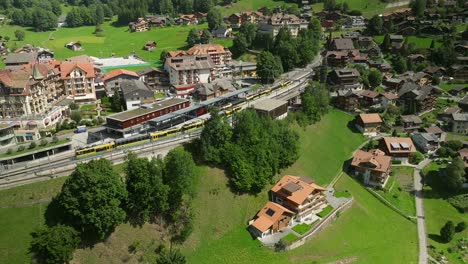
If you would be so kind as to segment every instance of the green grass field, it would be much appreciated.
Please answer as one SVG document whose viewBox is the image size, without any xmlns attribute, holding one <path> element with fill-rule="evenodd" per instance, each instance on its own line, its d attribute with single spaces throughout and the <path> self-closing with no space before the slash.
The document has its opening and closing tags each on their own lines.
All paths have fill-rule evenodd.
<svg viewBox="0 0 468 264">
<path fill-rule="evenodd" d="M 468 135 L 459 134 L 451 133 L 447 133 L 447 140 L 453 140 L 468 141 Z"/>
<path fill-rule="evenodd" d="M 297 162 L 283 173 L 285 174 L 302 175 L 314 178 L 318 184 L 327 184 L 341 172 L 344 160 L 351 158 L 351 153 L 366 139 L 359 133 L 354 133 L 349 130 L 347 126 L 349 122 L 353 120 L 354 117 L 346 113 L 333 109 L 322 121 L 306 129 L 296 128 L 301 137 L 301 154 Z"/>
<path fill-rule="evenodd" d="M 412 216 L 416 216 L 415 205 L 415 197 L 411 194 L 412 186 L 405 186 L 407 182 L 411 183 L 412 179 L 413 172 L 413 168 L 401 166 L 397 166 L 392 168 L 392 172 L 391 181 L 388 182 L 384 190 L 376 190 L 376 192 L 386 199 L 390 203 L 402 211 L 406 214 Z"/>
<path fill-rule="evenodd" d="M 267 0 L 257 0 L 253 1 L 249 0 L 240 0 L 228 6 L 222 7 L 222 11 L 223 15 L 232 15 L 230 14 L 246 11 L 256 11 L 261 8 L 263 7 L 272 8 L 282 6 L 286 6 L 293 5 L 293 3 L 287 3 L 283 1 Z"/>
<path fill-rule="evenodd" d="M 303 223 L 298 225 L 297 225 L 292 228 L 294 231 L 302 235 L 304 234 L 311 229 L 311 225 L 310 225 Z"/>
</svg>

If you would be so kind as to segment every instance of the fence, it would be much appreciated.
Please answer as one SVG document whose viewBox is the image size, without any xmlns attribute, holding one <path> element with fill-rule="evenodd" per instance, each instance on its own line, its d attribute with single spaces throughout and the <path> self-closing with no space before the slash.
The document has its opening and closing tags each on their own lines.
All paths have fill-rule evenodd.
<svg viewBox="0 0 468 264">
<path fill-rule="evenodd" d="M 389 202 L 383 197 L 368 187 L 364 188 L 375 197 L 383 203 L 388 207 L 404 217 L 409 220 L 413 222 L 415 222 L 416 217 L 415 216 L 411 216 L 406 214 L 402 211 Z"/>
<path fill-rule="evenodd" d="M 338 217 L 337 214 L 346 210 L 351 206 L 354 200 L 354 198 L 350 198 L 347 202 L 343 204 L 339 207 L 334 210 L 327 216 L 323 219 L 310 231 L 298 240 L 293 242 L 285 248 L 287 249 L 285 250 L 291 250 L 296 248 L 302 245 L 317 235 L 318 233 L 329 225 Z"/>
</svg>

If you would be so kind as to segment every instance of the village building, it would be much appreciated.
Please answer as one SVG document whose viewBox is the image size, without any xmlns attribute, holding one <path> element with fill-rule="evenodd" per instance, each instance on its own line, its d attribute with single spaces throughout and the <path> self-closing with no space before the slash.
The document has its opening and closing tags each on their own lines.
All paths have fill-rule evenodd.
<svg viewBox="0 0 468 264">
<path fill-rule="evenodd" d="M 386 108 L 390 105 L 395 105 L 398 98 L 398 95 L 394 93 L 388 92 L 383 92 L 385 93 L 381 93 L 381 105 L 385 108 Z"/>
<path fill-rule="evenodd" d="M 288 102 L 284 100 L 266 98 L 266 99 L 263 100 L 254 104 L 253 107 L 257 113 L 261 116 L 267 116 L 273 119 L 277 119 L 280 120 L 286 118 L 288 113 Z"/>
<path fill-rule="evenodd" d="M 414 133 L 411 137 L 414 143 L 422 153 L 432 153 L 436 151 L 438 149 L 439 145 L 439 139 L 435 134 L 429 133 Z"/>
<path fill-rule="evenodd" d="M 360 105 L 364 107 L 369 107 L 378 105 L 381 101 L 381 97 L 382 97 L 380 93 L 376 91 L 370 90 L 364 90 L 360 91 Z"/>
<path fill-rule="evenodd" d="M 398 50 L 402 48 L 404 41 L 404 37 L 401 35 L 390 35 L 390 44 L 392 48 Z"/>
<path fill-rule="evenodd" d="M 193 96 L 194 98 L 202 101 L 210 99 L 221 96 L 225 94 L 236 90 L 234 86 L 232 85 L 231 81 L 224 79 L 218 79 L 210 83 L 200 83 L 196 85 Z"/>
<path fill-rule="evenodd" d="M 332 44 L 331 43 L 331 48 L 332 50 L 343 51 L 347 51 L 356 49 L 355 48 L 352 39 L 346 38 L 334 38 Z"/>
<path fill-rule="evenodd" d="M 23 65 L 27 65 L 27 64 L 35 62 L 37 59 L 37 55 L 36 51 L 31 53 L 11 53 L 6 56 L 4 61 L 5 65 L 5 69 L 10 70 L 17 70 L 21 69 Z"/>
<path fill-rule="evenodd" d="M 142 81 L 133 79 L 134 80 L 122 80 L 120 84 L 119 84 L 122 97 L 121 97 L 125 103 L 125 109 L 130 110 L 139 108 L 143 104 L 153 103 L 155 101 L 154 94 Z"/>
<path fill-rule="evenodd" d="M 157 44 L 156 41 L 147 41 L 144 47 L 142 48 L 147 51 L 152 51 L 156 49 L 157 48 Z"/>
<path fill-rule="evenodd" d="M 96 76 L 95 71 L 93 64 L 85 63 L 77 63 L 63 62 L 59 64 L 60 70 L 60 78 L 63 83 L 64 91 L 68 98 L 72 99 L 76 102 L 93 102 L 96 100 L 95 81 Z"/>
<path fill-rule="evenodd" d="M 298 222 L 304 221 L 316 213 L 320 212 L 327 204 L 324 194 L 325 188 L 322 187 L 316 184 L 315 181 L 309 178 L 286 175 L 277 183 L 273 186 L 270 192 L 271 197 L 271 201 L 281 205 L 295 213 L 293 219 Z"/>
<path fill-rule="evenodd" d="M 460 157 L 463 161 L 465 166 L 465 170 L 468 166 L 468 148 L 463 148 L 458 151 L 458 153 Z"/>
<path fill-rule="evenodd" d="M 159 93 L 164 93 L 168 91 L 169 89 L 169 79 L 168 74 L 164 71 L 157 68 L 149 68 L 141 70 L 137 72 L 139 79 L 145 83 L 147 87 L 148 87 L 153 91 Z"/>
<path fill-rule="evenodd" d="M 328 79 L 331 85 L 335 86 L 338 89 L 344 89 L 356 91 L 358 90 L 362 90 L 362 86 L 359 81 L 360 77 L 360 75 L 356 68 L 345 68 L 344 69 L 340 69 L 332 71 Z"/>
<path fill-rule="evenodd" d="M 373 136 L 377 135 L 380 131 L 380 129 L 383 124 L 383 122 L 379 114 L 374 113 L 372 114 L 361 114 L 356 117 L 356 126 L 359 131 L 365 135 L 369 136 Z"/>
<path fill-rule="evenodd" d="M 403 107 L 405 112 L 410 113 L 418 113 L 422 112 L 427 111 L 435 107 L 438 91 L 432 86 L 427 85 L 423 86 L 413 83 L 405 83 L 398 92 L 398 103 Z"/>
<path fill-rule="evenodd" d="M 139 76 L 136 72 L 128 70 L 122 69 L 118 69 L 106 73 L 103 77 L 102 80 L 103 81 L 108 95 L 112 95 L 114 93 L 114 89 L 120 87 L 120 83 L 124 80 L 138 80 Z"/>
<path fill-rule="evenodd" d="M 464 134 L 468 134 L 468 113 L 453 113 L 452 116 L 452 120 L 450 121 L 451 127 L 451 131 L 455 133 Z"/>
<path fill-rule="evenodd" d="M 292 14 L 279 13 L 275 13 L 264 22 L 260 23 L 260 32 L 267 33 L 272 33 L 275 38 L 281 28 L 287 28 L 291 34 L 292 37 L 297 37 L 298 33 L 299 33 L 300 29 L 306 29 L 308 25 L 308 21 L 302 19 Z"/>
<path fill-rule="evenodd" d="M 254 219 L 250 221 L 249 231 L 256 237 L 262 238 L 262 237 L 276 233 L 281 231 L 292 224 L 292 217 L 294 216 L 294 212 L 293 212 L 279 204 L 269 201 L 255 217 Z"/>
<path fill-rule="evenodd" d="M 360 96 L 355 92 L 348 90 L 337 90 L 337 95 L 334 101 L 336 106 L 340 109 L 345 110 L 343 111 L 353 112 L 359 109 L 360 105 Z"/>
<path fill-rule="evenodd" d="M 380 140 L 380 149 L 385 151 L 386 154 L 390 156 L 395 160 L 400 160 L 403 162 L 407 162 L 411 154 L 417 151 L 415 147 L 411 138 L 396 137 L 386 137 Z"/>
<path fill-rule="evenodd" d="M 82 44 L 79 42 L 70 42 L 65 44 L 65 47 L 73 51 L 81 51 L 82 49 Z"/>
<path fill-rule="evenodd" d="M 368 151 L 357 150 L 354 155 L 351 164 L 352 169 L 355 176 L 362 176 L 364 184 L 384 188 L 390 176 L 391 164 L 391 157 L 386 155 L 383 151 L 376 149 Z"/>
<path fill-rule="evenodd" d="M 401 117 L 401 121 L 404 129 L 405 131 L 410 132 L 415 131 L 419 129 L 423 122 L 419 116 L 415 115 L 402 115 Z"/>
<path fill-rule="evenodd" d="M 150 25 L 148 21 L 141 17 L 137 19 L 137 21 L 129 23 L 129 30 L 132 32 L 141 32 L 146 31 L 150 29 Z"/>
</svg>

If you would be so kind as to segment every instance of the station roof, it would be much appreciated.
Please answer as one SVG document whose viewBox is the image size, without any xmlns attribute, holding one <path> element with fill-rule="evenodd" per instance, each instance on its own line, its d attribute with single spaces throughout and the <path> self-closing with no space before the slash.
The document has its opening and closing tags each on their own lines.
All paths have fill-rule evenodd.
<svg viewBox="0 0 468 264">
<path fill-rule="evenodd" d="M 162 101 L 157 102 L 152 104 L 144 105 L 140 108 L 111 115 L 106 118 L 116 120 L 121 122 L 125 121 L 157 111 L 175 105 L 185 102 L 189 101 L 185 99 L 173 98 L 174 99 L 170 99 Z"/>
<path fill-rule="evenodd" d="M 266 99 L 254 104 L 254 108 L 258 110 L 270 112 L 279 107 L 288 103 L 287 101 L 275 99 L 270 99 L 268 98 Z"/>
</svg>

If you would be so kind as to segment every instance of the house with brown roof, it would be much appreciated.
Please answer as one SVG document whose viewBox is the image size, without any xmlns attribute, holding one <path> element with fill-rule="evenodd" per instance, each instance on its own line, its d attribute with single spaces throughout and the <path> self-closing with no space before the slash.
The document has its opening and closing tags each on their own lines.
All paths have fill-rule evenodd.
<svg viewBox="0 0 468 264">
<path fill-rule="evenodd" d="M 377 149 L 366 152 L 368 151 L 358 150 L 356 151 L 352 160 L 351 165 L 353 172 L 355 176 L 362 175 L 364 184 L 372 186 L 385 187 L 390 175 L 391 165 L 391 157 L 386 155 L 383 151 Z"/>
<path fill-rule="evenodd" d="M 398 98 L 398 95 L 394 93 L 388 92 L 384 92 L 386 93 L 381 93 L 382 97 L 381 98 L 381 103 L 384 108 L 388 107 L 390 105 L 395 105 Z"/>
<path fill-rule="evenodd" d="M 95 81 L 96 76 L 95 69 L 93 64 L 85 63 L 81 63 L 61 62 L 58 66 L 60 69 L 60 78 L 67 96 L 77 102 L 92 102 L 96 100 Z"/>
<path fill-rule="evenodd" d="M 281 231 L 285 228 L 291 225 L 292 221 L 292 217 L 294 216 L 294 212 L 293 212 L 279 204 L 269 201 L 268 201 L 264 207 L 258 212 L 254 219 L 249 222 L 249 230 L 255 237 L 259 237 L 261 238 L 267 235 L 270 235 Z"/>
<path fill-rule="evenodd" d="M 401 118 L 402 123 L 405 131 L 409 132 L 413 131 L 418 130 L 423 122 L 419 116 L 415 115 L 402 115 Z"/>
<path fill-rule="evenodd" d="M 129 28 L 131 32 L 141 32 L 146 31 L 150 29 L 150 23 L 145 18 L 141 18 L 141 17 L 137 19 L 137 21 L 129 23 Z"/>
<path fill-rule="evenodd" d="M 357 90 L 362 90 L 362 86 L 359 81 L 360 77 L 360 73 L 354 68 L 342 68 L 344 69 L 339 69 L 335 70 L 330 73 L 329 74 L 328 82 L 332 85 L 339 89 L 344 89 L 356 91 Z"/>
<path fill-rule="evenodd" d="M 156 49 L 157 45 L 156 41 L 147 41 L 144 47 L 143 48 L 144 50 L 149 51 L 154 51 L 152 50 Z"/>
<path fill-rule="evenodd" d="M 135 72 L 129 70 L 121 69 L 117 69 L 106 73 L 102 79 L 106 88 L 108 94 L 113 94 L 113 90 L 120 87 L 120 83 L 124 80 L 137 80 L 139 79 L 139 75 Z"/>
<path fill-rule="evenodd" d="M 373 136 L 380 132 L 380 129 L 383 124 L 383 122 L 379 114 L 375 113 L 371 113 L 373 114 L 361 114 L 356 117 L 356 126 L 359 131 L 365 135 L 372 136 Z"/>
<path fill-rule="evenodd" d="M 308 25 L 308 21 L 300 18 L 293 14 L 279 13 L 275 13 L 264 22 L 260 23 L 260 32 L 267 33 L 272 33 L 275 37 L 281 28 L 285 28 L 288 29 L 292 37 L 297 37 L 298 33 L 299 33 L 300 29 L 306 29 Z"/>
<path fill-rule="evenodd" d="M 359 95 L 355 92 L 353 92 L 349 90 L 339 90 L 338 89 L 336 99 L 335 97 L 334 102 L 337 108 L 344 110 L 344 111 L 353 112 L 359 109 L 360 105 L 360 95 Z"/>
<path fill-rule="evenodd" d="M 137 74 L 139 75 L 139 79 L 145 83 L 152 91 L 157 92 L 164 92 L 168 91 L 169 85 L 169 79 L 168 74 L 164 71 L 157 68 L 148 68 L 138 71 Z"/>
<path fill-rule="evenodd" d="M 70 42 L 65 44 L 65 47 L 73 51 L 78 51 L 82 50 L 82 44 L 79 42 Z"/>
<path fill-rule="evenodd" d="M 322 210 L 327 204 L 324 194 L 325 188 L 322 187 L 316 184 L 314 180 L 306 177 L 301 177 L 286 175 L 277 183 L 273 186 L 270 192 L 271 200 L 272 201 L 283 206 L 294 213 L 293 219 L 299 222 L 309 218 L 314 214 Z"/>
<path fill-rule="evenodd" d="M 417 151 L 415 146 L 411 138 L 395 137 L 386 137 L 380 140 L 380 149 L 385 151 L 386 154 L 392 157 L 392 159 L 399 160 L 404 161 L 402 162 L 407 162 L 411 153 L 413 153 Z"/>
<path fill-rule="evenodd" d="M 343 50 L 347 51 L 356 49 L 355 48 L 352 39 L 346 38 L 334 38 L 331 47 L 332 50 L 344 51 Z"/>
<path fill-rule="evenodd" d="M 364 90 L 360 91 L 361 100 L 360 102 L 361 106 L 368 107 L 370 107 L 376 105 L 380 103 L 381 94 L 378 92 L 371 90 Z"/>
</svg>

